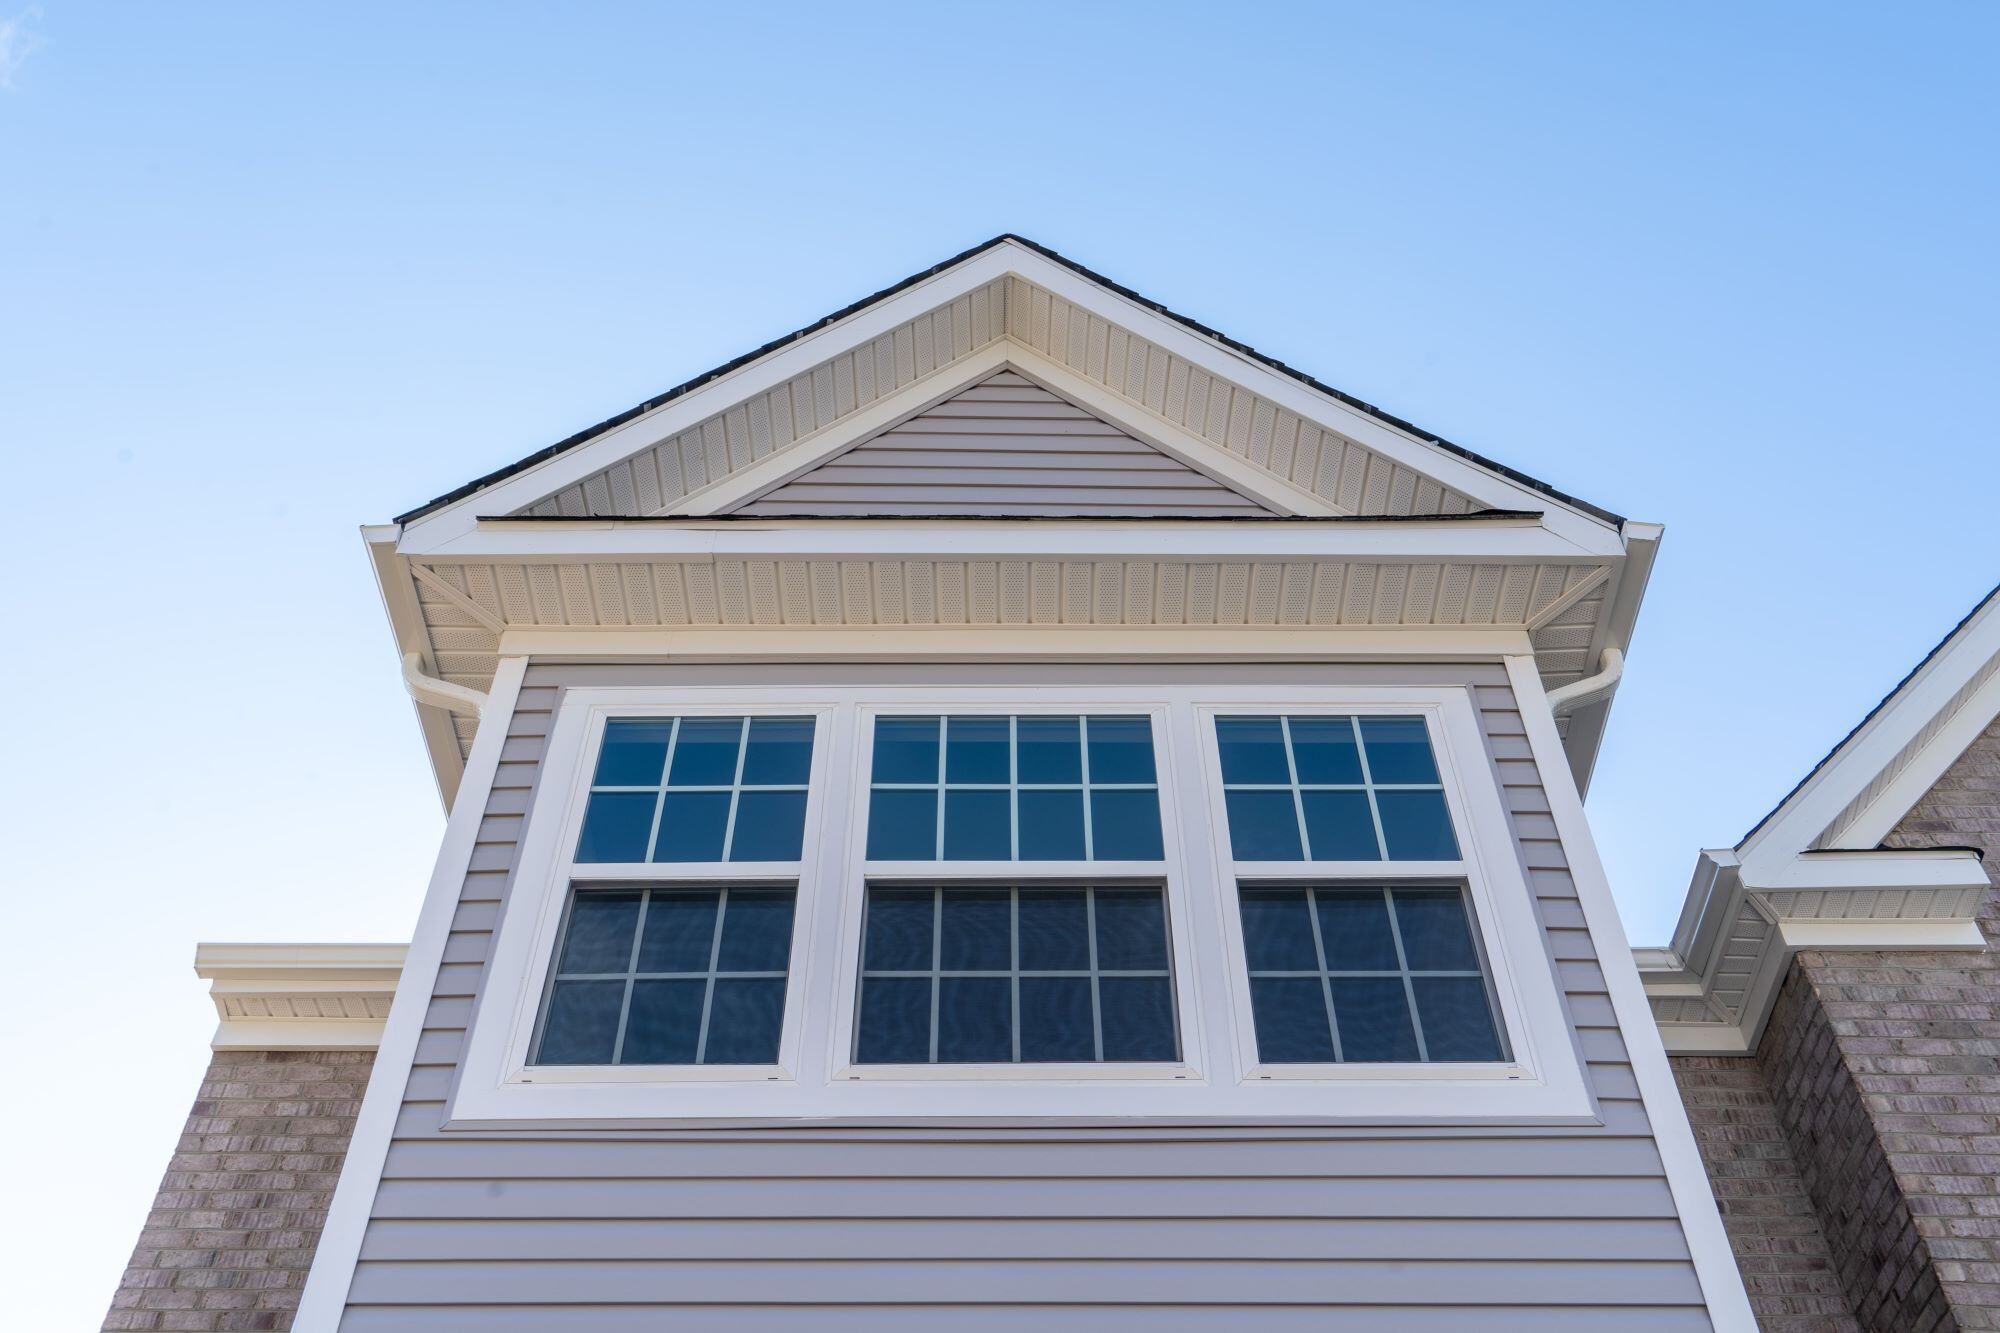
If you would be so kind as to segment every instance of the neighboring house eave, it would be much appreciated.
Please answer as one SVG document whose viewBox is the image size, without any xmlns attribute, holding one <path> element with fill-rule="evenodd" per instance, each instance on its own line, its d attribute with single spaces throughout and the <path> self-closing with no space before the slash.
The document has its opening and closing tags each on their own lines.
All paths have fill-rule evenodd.
<svg viewBox="0 0 2000 1333">
<path fill-rule="evenodd" d="M 1974 918 L 1990 884 L 1978 848 L 1895 849 L 1879 844 L 2000 712 L 2000 599 L 1989 593 L 1737 847 L 1703 851 L 1670 947 L 1635 951 L 1668 1048 L 1689 1053 L 1738 1053 L 1754 1050 L 1796 950 L 1981 949 L 1985 940 Z"/>
</svg>

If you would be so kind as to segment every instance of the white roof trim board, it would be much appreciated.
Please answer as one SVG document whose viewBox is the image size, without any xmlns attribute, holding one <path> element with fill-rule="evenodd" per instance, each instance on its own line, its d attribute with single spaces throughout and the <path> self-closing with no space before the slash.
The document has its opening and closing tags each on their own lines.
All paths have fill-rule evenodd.
<svg viewBox="0 0 2000 1333">
<path fill-rule="evenodd" d="M 208 982 L 220 1024 L 211 1045 L 218 1050 L 374 1049 L 379 1043 L 407 951 L 403 944 L 205 943 L 197 947 L 195 971 Z"/>
<path fill-rule="evenodd" d="M 1990 883 L 1977 849 L 1891 850 L 1879 844 L 2000 713 L 2000 589 L 1974 609 L 1736 848 L 1704 850 L 1671 947 L 1635 951 L 1668 1049 L 1710 1054 L 1754 1051 L 1791 960 L 1797 949 L 1983 949 L 1984 939 L 1974 919 Z"/>
</svg>

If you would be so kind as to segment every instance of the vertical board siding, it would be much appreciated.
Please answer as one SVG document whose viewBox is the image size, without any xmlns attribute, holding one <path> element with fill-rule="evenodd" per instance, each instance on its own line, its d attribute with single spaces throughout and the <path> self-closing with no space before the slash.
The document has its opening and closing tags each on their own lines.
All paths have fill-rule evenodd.
<svg viewBox="0 0 2000 1333">
<path fill-rule="evenodd" d="M 1282 679 L 1328 684 L 1470 683 L 1530 887 L 1605 1123 L 1590 1127 L 1120 1127 L 519 1131 L 441 1132 L 439 1126 L 560 688 L 603 684 L 953 680 L 952 667 L 533 666 L 522 690 L 411 1072 L 341 1328 L 351 1333 L 544 1329 L 605 1333 L 680 1325 L 710 1329 L 1124 1328 L 1141 1319 L 1149 1329 L 1702 1330 L 1710 1327 L 1675 1208 L 1515 703 L 1501 668 L 1399 664 L 1121 669 L 1119 678 Z M 1024 684 L 1091 678 L 1088 667 L 1014 667 Z"/>
<path fill-rule="evenodd" d="M 1013 372 L 1001 371 L 745 504 L 736 512 L 769 515 L 901 514 L 1242 516 L 1271 512 L 1262 505 Z"/>
</svg>

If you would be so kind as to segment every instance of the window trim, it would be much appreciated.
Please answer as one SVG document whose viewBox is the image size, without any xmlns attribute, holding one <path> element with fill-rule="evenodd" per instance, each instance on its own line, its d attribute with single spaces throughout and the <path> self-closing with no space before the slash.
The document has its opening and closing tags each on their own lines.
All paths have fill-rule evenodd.
<svg viewBox="0 0 2000 1333">
<path fill-rule="evenodd" d="M 1108 1117 L 1207 1123 L 1590 1123 L 1596 1111 L 1482 733 L 1470 683 L 1431 686 L 1183 683 L 1153 681 L 1023 688 L 1005 683 L 1004 671 L 981 684 L 577 687 L 560 695 L 499 926 L 446 1110 L 448 1126 L 635 1124 L 1096 1122 Z M 1151 714 L 1154 718 L 1164 863 L 946 862 L 949 879 L 1165 881 L 1183 1060 L 1177 1067 L 1097 1065 L 848 1066 L 865 883 L 940 877 L 937 863 L 864 863 L 866 717 L 878 712 Z M 1219 822 L 1224 816 L 1211 716 L 1216 712 L 1420 713 L 1432 719 L 1433 745 L 1465 859 L 1444 873 L 1468 882 L 1513 1060 L 1504 1065 L 1257 1066 L 1237 906 Z M 780 1063 L 774 1067 L 672 1066 L 530 1068 L 525 1060 L 571 882 L 788 879 L 795 873 L 799 893 Z M 604 717 L 703 713 L 813 715 L 816 738 L 802 861 L 797 866 L 741 863 L 592 867 L 569 866 Z M 1337 870 L 1369 882 L 1440 877 L 1440 862 L 1260 863 L 1258 879 L 1332 878 Z M 847 776 L 845 792 L 833 791 L 835 769 Z"/>
</svg>

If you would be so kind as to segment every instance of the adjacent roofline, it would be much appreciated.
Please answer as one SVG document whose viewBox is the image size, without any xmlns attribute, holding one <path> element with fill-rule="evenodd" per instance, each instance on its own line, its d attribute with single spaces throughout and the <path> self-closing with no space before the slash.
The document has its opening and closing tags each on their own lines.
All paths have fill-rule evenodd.
<svg viewBox="0 0 2000 1333">
<path fill-rule="evenodd" d="M 1784 797 L 1738 840 L 1736 847 L 1740 849 L 1752 840 L 1810 784 L 1936 660 L 1940 657 L 2000 594 L 2000 586 L 1996 586 L 1985 595 L 1887 694 L 1788 791 Z"/>
<path fill-rule="evenodd" d="M 1493 473 L 1621 529 L 1624 517 L 1575 497 L 1330 386 L 1301 371 L 1144 296 L 1029 239 L 1013 233 L 1004 233 L 699 375 L 614 416 L 398 516 L 394 521 L 402 525 L 456 502 L 592 440 L 632 420 L 1003 244 L 1016 244 L 1204 338 L 1214 342 L 1417 439 L 1457 455 Z"/>
</svg>

